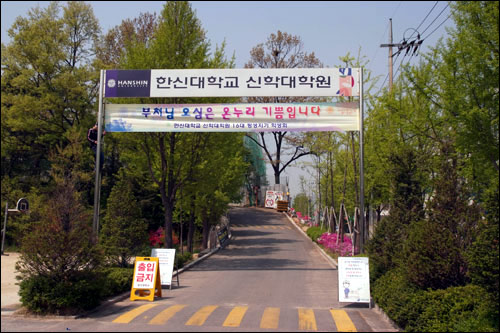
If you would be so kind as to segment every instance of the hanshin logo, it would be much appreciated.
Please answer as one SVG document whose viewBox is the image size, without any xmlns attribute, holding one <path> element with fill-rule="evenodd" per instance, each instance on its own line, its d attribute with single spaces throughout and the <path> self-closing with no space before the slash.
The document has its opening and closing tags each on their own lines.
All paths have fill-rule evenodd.
<svg viewBox="0 0 500 333">
<path fill-rule="evenodd" d="M 147 88 L 149 83 L 149 81 L 147 80 L 118 80 L 118 88 Z"/>
<path fill-rule="evenodd" d="M 116 85 L 116 81 L 113 79 L 109 79 L 111 80 L 108 80 L 107 86 L 110 88 L 114 88 Z"/>
</svg>

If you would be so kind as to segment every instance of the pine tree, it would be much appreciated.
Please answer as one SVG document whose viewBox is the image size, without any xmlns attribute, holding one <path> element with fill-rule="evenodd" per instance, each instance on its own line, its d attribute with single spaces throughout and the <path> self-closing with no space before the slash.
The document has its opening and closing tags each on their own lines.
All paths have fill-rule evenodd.
<svg viewBox="0 0 500 333">
<path fill-rule="evenodd" d="M 99 242 L 103 246 L 105 253 L 109 260 L 122 267 L 128 267 L 131 257 L 139 255 L 147 244 L 147 223 L 141 216 L 141 211 L 136 199 L 133 194 L 131 186 L 124 177 L 122 172 L 122 177 L 115 185 L 112 190 L 109 198 L 100 236 Z"/>
</svg>

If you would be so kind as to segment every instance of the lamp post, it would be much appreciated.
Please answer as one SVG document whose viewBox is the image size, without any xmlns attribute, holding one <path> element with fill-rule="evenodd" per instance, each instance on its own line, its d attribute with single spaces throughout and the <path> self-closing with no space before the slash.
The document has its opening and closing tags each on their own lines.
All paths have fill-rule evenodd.
<svg viewBox="0 0 500 333">
<path fill-rule="evenodd" d="M 6 231 L 6 226 L 7 222 L 8 212 L 15 212 L 13 213 L 22 212 L 27 212 L 29 209 L 29 204 L 27 199 L 23 198 L 22 198 L 18 200 L 18 201 L 15 209 L 8 209 L 8 201 L 6 204 L 4 224 L 2 231 L 3 235 L 2 236 L 1 255 L 4 255 L 4 247 Z"/>
</svg>

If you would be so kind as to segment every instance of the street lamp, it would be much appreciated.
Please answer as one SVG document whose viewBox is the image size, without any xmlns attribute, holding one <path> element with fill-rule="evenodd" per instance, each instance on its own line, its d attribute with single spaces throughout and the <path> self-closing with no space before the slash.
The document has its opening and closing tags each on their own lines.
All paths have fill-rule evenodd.
<svg viewBox="0 0 500 333">
<path fill-rule="evenodd" d="M 2 232 L 3 233 L 2 237 L 1 254 L 4 255 L 4 246 L 6 231 L 6 226 L 7 222 L 8 212 L 12 212 L 16 213 L 21 212 L 25 213 L 25 212 L 29 211 L 29 204 L 28 200 L 24 198 L 20 198 L 18 201 L 15 209 L 8 209 L 8 201 L 6 204 L 5 216 L 4 221 L 4 226 Z"/>
</svg>

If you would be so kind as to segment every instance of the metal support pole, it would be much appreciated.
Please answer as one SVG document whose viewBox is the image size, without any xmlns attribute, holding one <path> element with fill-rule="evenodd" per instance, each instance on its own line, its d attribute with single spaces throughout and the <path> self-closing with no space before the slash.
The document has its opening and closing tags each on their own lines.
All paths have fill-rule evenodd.
<svg viewBox="0 0 500 333">
<path fill-rule="evenodd" d="M 2 239 L 1 252 L 2 256 L 4 253 L 4 246 L 6 230 L 6 226 L 8 213 L 8 201 L 6 204 L 5 214 L 4 223 Z"/>
<path fill-rule="evenodd" d="M 101 151 L 101 147 L 103 124 L 103 103 L 104 81 L 104 70 L 100 70 L 100 75 L 99 107 L 98 112 L 98 126 L 97 145 L 95 161 L 96 159 L 96 165 L 95 169 L 96 171 L 95 180 L 94 203 L 93 230 L 94 241 L 97 243 L 98 239 L 99 221 L 100 200 L 101 178 L 101 169 L 100 165 L 104 162 L 100 160 Z"/>
<path fill-rule="evenodd" d="M 389 46 L 389 91 L 392 91 L 393 83 L 393 59 L 392 46 Z M 391 44 L 393 43 L 392 28 L 392 17 L 390 20 L 389 43 Z"/>
<path fill-rule="evenodd" d="M 363 124 L 364 112 L 363 107 L 364 103 L 363 96 L 363 67 L 361 67 L 359 73 L 360 99 L 359 98 L 360 108 L 360 133 L 359 137 L 360 151 L 360 196 L 360 230 L 361 228 L 360 237 L 360 253 L 364 253 L 365 231 L 364 233 L 365 225 L 365 218 L 364 195 L 364 147 L 363 142 L 364 138 L 363 133 Z"/>
</svg>

